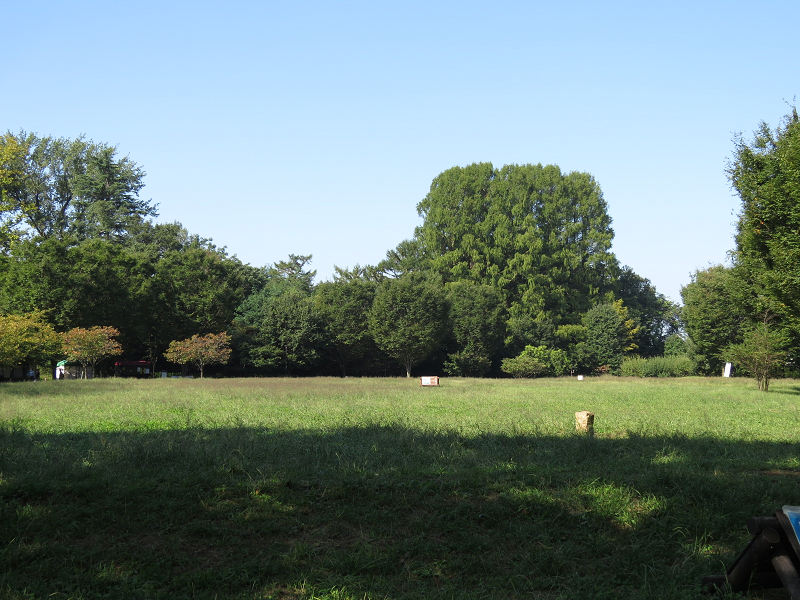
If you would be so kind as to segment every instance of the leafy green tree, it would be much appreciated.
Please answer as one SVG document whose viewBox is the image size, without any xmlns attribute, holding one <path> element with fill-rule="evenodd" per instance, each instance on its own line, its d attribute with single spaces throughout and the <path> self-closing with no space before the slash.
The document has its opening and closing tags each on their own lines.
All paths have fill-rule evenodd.
<svg viewBox="0 0 800 600">
<path fill-rule="evenodd" d="M 46 311 L 49 321 L 60 330 L 106 323 L 120 330 L 120 341 L 130 357 L 145 358 L 154 364 L 161 358 L 170 341 L 227 329 L 235 315 L 235 310 L 252 291 L 261 287 L 267 278 L 261 270 L 243 264 L 206 240 L 190 235 L 176 223 L 165 226 L 140 225 L 132 238 L 120 242 L 97 238 L 74 243 L 53 238 L 36 241 L 29 238 L 16 243 L 10 255 L 0 258 L 0 311 L 19 313 L 41 310 Z"/>
<path fill-rule="evenodd" d="M 658 293 L 649 280 L 636 274 L 631 268 L 626 266 L 621 269 L 615 280 L 613 288 L 615 297 L 623 301 L 630 317 L 636 322 L 638 329 L 633 340 L 637 347 L 637 353 L 643 357 L 651 357 L 663 354 L 665 342 L 669 336 L 676 334 L 680 329 L 680 309 L 676 304 L 665 298 L 663 294 Z"/>
<path fill-rule="evenodd" d="M 743 331 L 749 321 L 748 312 L 743 305 L 741 283 L 732 268 L 716 265 L 703 270 L 696 271 L 692 276 L 691 282 L 681 289 L 681 295 L 684 303 L 682 314 L 687 334 L 696 348 L 698 367 L 705 374 L 720 374 L 724 363 L 723 353 L 729 345 L 741 342 Z"/>
<path fill-rule="evenodd" d="M 742 342 L 728 346 L 725 352 L 725 357 L 731 362 L 741 367 L 757 381 L 758 389 L 765 392 L 769 391 L 770 380 L 781 371 L 787 356 L 786 346 L 788 337 L 780 331 L 770 327 L 767 318 L 761 324 L 747 330 L 744 334 Z"/>
<path fill-rule="evenodd" d="M 184 339 L 196 334 L 202 335 L 227 329 L 234 317 L 236 309 L 249 295 L 263 286 L 268 278 L 263 270 L 242 263 L 237 257 L 228 255 L 224 248 L 217 248 L 210 240 L 189 234 L 180 223 L 160 224 L 142 222 L 131 229 L 121 244 L 126 255 L 137 262 L 144 278 L 130 280 L 130 294 L 135 300 L 136 319 L 124 329 L 125 346 L 154 364 L 159 360 L 171 340 Z"/>
<path fill-rule="evenodd" d="M 234 257 L 228 257 L 224 251 L 198 242 L 192 242 L 180 250 L 168 250 L 154 265 L 148 293 L 152 303 L 150 308 L 158 313 L 155 322 L 172 339 L 184 339 L 194 334 L 204 334 L 225 330 L 234 318 L 236 309 L 252 290 L 252 285 L 257 283 L 249 272 L 249 268 Z"/>
<path fill-rule="evenodd" d="M 76 327 L 88 327 L 103 321 L 126 332 L 141 315 L 136 290 L 144 281 L 146 274 L 134 257 L 129 256 L 121 247 L 103 240 L 88 240 L 74 244 L 52 238 L 37 243 L 32 240 L 24 240 L 16 244 L 11 255 L 4 260 L 0 270 L 0 311 L 23 313 L 38 310 L 45 312 L 49 321 L 60 331 Z"/>
<path fill-rule="evenodd" d="M 276 371 L 281 371 L 287 376 L 314 366 L 319 360 L 319 349 L 321 341 L 321 328 L 311 297 L 299 289 L 291 287 L 279 295 L 272 297 L 261 307 L 262 313 L 260 321 L 256 323 L 256 339 L 259 343 L 251 349 L 250 356 L 251 363 L 257 367 L 267 367 Z"/>
<path fill-rule="evenodd" d="M 27 362 L 33 364 L 45 364 L 50 362 L 60 353 L 62 346 L 62 341 L 61 337 L 44 318 L 44 314 L 39 311 L 24 315 L 0 315 L 0 365 L 14 366 Z"/>
<path fill-rule="evenodd" d="M 68 360 L 80 363 L 83 368 L 83 378 L 87 377 L 87 369 L 90 365 L 94 369 L 98 361 L 106 357 L 122 354 L 122 348 L 115 338 L 120 335 L 117 329 L 107 326 L 96 326 L 89 328 L 74 328 L 63 334 L 63 350 Z"/>
<path fill-rule="evenodd" d="M 779 319 L 787 330 L 796 330 L 800 324 L 800 190 L 800 120 L 794 106 L 791 112 L 773 132 L 763 121 L 750 143 L 740 135 L 735 140 L 734 156 L 728 166 L 727 173 L 732 184 L 742 201 L 736 236 L 737 247 L 734 257 L 737 270 L 741 272 L 740 279 L 751 288 L 754 294 L 769 302 L 767 309 Z M 760 314 L 762 307 L 754 313 Z"/>
<path fill-rule="evenodd" d="M 347 374 L 347 368 L 353 363 L 364 359 L 370 352 L 374 353 L 376 349 L 368 327 L 368 317 L 375 296 L 376 286 L 374 282 L 358 279 L 346 281 L 323 282 L 316 287 L 313 294 L 314 306 L 329 346 L 344 378 Z"/>
<path fill-rule="evenodd" d="M 689 351 L 687 342 L 685 338 L 678 334 L 672 334 L 666 339 L 664 347 L 664 356 L 683 356 L 688 355 Z"/>
<path fill-rule="evenodd" d="M 334 270 L 333 281 L 339 283 L 348 283 L 354 281 L 368 281 L 374 283 L 385 279 L 384 274 L 377 267 L 368 265 L 364 266 L 357 264 L 351 268 L 342 268 L 334 265 Z"/>
<path fill-rule="evenodd" d="M 227 333 L 223 332 L 218 334 L 209 334 L 202 336 L 196 335 L 184 340 L 171 342 L 164 356 L 168 361 L 178 364 L 194 364 L 200 372 L 200 378 L 204 378 L 204 367 L 213 364 L 226 364 L 231 355 L 230 338 Z"/>
<path fill-rule="evenodd" d="M 267 268 L 267 282 L 261 289 L 248 296 L 238 307 L 232 329 L 234 349 L 242 366 L 253 366 L 288 375 L 309 369 L 319 362 L 323 337 L 320 320 L 311 296 L 314 272 L 303 271 L 311 257 L 290 255 L 290 259 Z"/>
<path fill-rule="evenodd" d="M 589 310 L 583 317 L 583 326 L 585 330 L 585 339 L 576 345 L 576 352 L 579 363 L 584 370 L 593 371 L 601 370 L 607 367 L 612 372 L 617 371 L 621 364 L 626 350 L 631 344 L 630 328 L 624 317 L 613 303 L 603 303 Z"/>
<path fill-rule="evenodd" d="M 21 191 L 25 186 L 25 163 L 29 149 L 26 142 L 9 133 L 0 136 L 0 251 L 7 251 L 13 243 L 20 239 L 20 233 L 17 228 L 23 216 L 21 211 L 20 200 Z"/>
<path fill-rule="evenodd" d="M 478 284 L 466 280 L 449 283 L 446 287 L 447 298 L 450 305 L 450 327 L 456 350 L 450 353 L 444 367 L 446 372 L 453 375 L 470 376 L 483 376 L 491 369 L 492 357 L 503 343 L 505 326 L 505 308 L 501 293 L 491 286 Z"/>
<path fill-rule="evenodd" d="M 412 273 L 384 281 L 378 289 L 369 316 L 369 329 L 378 347 L 397 360 L 406 368 L 406 377 L 411 377 L 411 368 L 428 357 L 444 338 L 447 322 L 447 301 L 442 285 L 425 276 Z"/>
<path fill-rule="evenodd" d="M 122 240 L 130 229 L 146 218 L 157 215 L 155 208 L 150 202 L 139 198 L 138 193 L 144 186 L 143 179 L 145 174 L 142 168 L 127 157 L 116 159 L 116 148 L 102 147 L 87 157 L 84 173 L 77 174 L 71 184 L 73 192 L 76 196 L 75 207 L 76 232 L 83 238 L 101 237 L 105 239 Z"/>
<path fill-rule="evenodd" d="M 387 278 L 395 279 L 405 274 L 425 272 L 429 266 L 429 262 L 425 254 L 425 249 L 418 239 L 400 241 L 395 249 L 387 251 L 386 258 L 375 267 L 366 269 L 366 274 L 377 281 L 381 281 Z"/>
<path fill-rule="evenodd" d="M 5 251 L 9 250 L 11 240 L 24 238 L 71 240 L 116 236 L 140 220 L 158 214 L 149 201 L 138 200 L 138 193 L 143 186 L 144 171 L 128 158 L 116 159 L 116 148 L 78 138 L 74 140 L 38 136 L 21 132 L 16 135 L 9 132 L 0 137 L 0 180 L 2 203 L 0 207 L 0 237 L 6 240 Z"/>
<path fill-rule="evenodd" d="M 535 322 L 551 321 L 554 326 L 574 322 L 609 290 L 611 268 L 616 266 L 616 260 L 610 250 L 613 233 L 600 187 L 590 174 L 574 172 L 565 175 L 556 165 L 509 165 L 496 170 L 489 162 L 448 169 L 434 179 L 430 191 L 416 208 L 425 221 L 416 233 L 428 266 L 447 282 L 465 280 L 492 286 L 503 293 L 506 305 L 513 309 L 516 304 Z"/>
<path fill-rule="evenodd" d="M 546 371 L 547 365 L 545 361 L 532 355 L 521 355 L 516 357 L 503 359 L 501 365 L 501 370 L 515 378 L 533 378 Z"/>
<path fill-rule="evenodd" d="M 289 260 L 285 261 L 279 261 L 267 268 L 268 277 L 275 279 L 282 280 L 283 284 L 287 286 L 293 287 L 307 293 L 311 292 L 313 288 L 313 280 L 316 275 L 316 271 L 310 271 L 304 270 L 311 261 L 313 255 L 299 255 L 289 254 Z"/>
</svg>

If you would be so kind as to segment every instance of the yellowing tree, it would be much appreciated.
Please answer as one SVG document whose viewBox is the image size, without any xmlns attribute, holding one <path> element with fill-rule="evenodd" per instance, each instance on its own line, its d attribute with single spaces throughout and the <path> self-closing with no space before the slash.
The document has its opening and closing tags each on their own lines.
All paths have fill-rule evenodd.
<svg viewBox="0 0 800 600">
<path fill-rule="evenodd" d="M 168 361 L 178 364 L 193 364 L 199 369 L 201 379 L 204 374 L 204 366 L 210 364 L 225 364 L 229 360 L 231 352 L 230 343 L 230 336 L 224 332 L 219 334 L 208 334 L 204 336 L 194 335 L 190 338 L 179 341 L 172 341 L 164 355 Z"/>
<path fill-rule="evenodd" d="M 628 308 L 624 306 L 623 301 L 620 299 L 613 302 L 613 306 L 615 310 L 619 315 L 623 322 L 626 331 L 627 343 L 623 349 L 624 354 L 631 353 L 639 348 L 638 346 L 634 341 L 640 329 L 640 325 L 639 327 L 634 319 L 629 318 Z"/>
<path fill-rule="evenodd" d="M 50 360 L 61 351 L 61 338 L 45 320 L 42 312 L 34 312 L 26 315 L 0 315 L 0 365 L 15 366 L 27 360 L 34 363 L 43 363 Z"/>
<path fill-rule="evenodd" d="M 120 334 L 118 330 L 109 326 L 95 326 L 89 329 L 75 328 L 63 334 L 63 350 L 68 360 L 80 363 L 83 368 L 83 378 L 86 378 L 87 367 L 91 366 L 93 370 L 99 360 L 105 357 L 122 353 L 121 345 L 114 338 Z"/>
</svg>

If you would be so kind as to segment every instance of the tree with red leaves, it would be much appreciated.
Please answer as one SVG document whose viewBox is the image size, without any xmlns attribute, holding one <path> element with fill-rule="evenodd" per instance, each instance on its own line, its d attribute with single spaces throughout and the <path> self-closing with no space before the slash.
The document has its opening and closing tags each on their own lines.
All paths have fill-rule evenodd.
<svg viewBox="0 0 800 600">
<path fill-rule="evenodd" d="M 116 328 L 108 326 L 95 326 L 88 329 L 82 328 L 74 328 L 63 334 L 63 350 L 68 360 L 80 363 L 83 368 L 82 376 L 85 380 L 87 373 L 87 367 L 91 366 L 93 371 L 98 361 L 104 357 L 122 354 L 122 347 L 114 338 L 121 334 Z"/>
<path fill-rule="evenodd" d="M 179 364 L 194 364 L 200 371 L 200 377 L 203 378 L 204 366 L 210 364 L 226 364 L 231 354 L 230 337 L 227 333 L 223 332 L 219 334 L 208 334 L 204 336 L 194 335 L 190 338 L 180 341 L 172 341 L 164 355 L 168 361 Z"/>
</svg>

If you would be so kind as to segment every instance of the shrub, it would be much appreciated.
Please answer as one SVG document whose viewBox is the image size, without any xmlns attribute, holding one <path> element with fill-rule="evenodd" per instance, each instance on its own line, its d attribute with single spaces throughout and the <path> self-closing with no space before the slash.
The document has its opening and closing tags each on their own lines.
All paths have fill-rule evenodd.
<svg viewBox="0 0 800 600">
<path fill-rule="evenodd" d="M 527 378 L 534 377 L 542 373 L 547 369 L 547 365 L 540 360 L 532 356 L 521 355 L 514 358 L 507 358 L 502 360 L 501 367 L 502 371 L 511 375 L 515 378 Z"/>
<path fill-rule="evenodd" d="M 501 370 L 516 378 L 525 377 L 534 377 L 538 375 L 560 375 L 566 372 L 569 366 L 568 355 L 561 349 L 549 349 L 545 346 L 534 346 L 528 345 L 518 357 L 504 359 L 501 364 Z"/>
<path fill-rule="evenodd" d="M 621 366 L 621 375 L 632 377 L 681 377 L 693 375 L 696 369 L 693 361 L 686 356 L 663 356 L 665 357 L 642 358 L 638 357 L 629 359 L 624 361 Z"/>
</svg>

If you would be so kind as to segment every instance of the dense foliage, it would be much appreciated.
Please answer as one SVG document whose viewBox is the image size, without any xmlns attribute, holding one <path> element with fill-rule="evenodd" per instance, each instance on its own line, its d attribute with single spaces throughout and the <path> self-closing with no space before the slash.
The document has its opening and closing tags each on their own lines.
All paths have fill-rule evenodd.
<svg viewBox="0 0 800 600">
<path fill-rule="evenodd" d="M 202 379 L 205 366 L 211 364 L 224 364 L 229 360 L 231 352 L 229 335 L 224 332 L 219 334 L 208 334 L 204 336 L 194 335 L 190 338 L 183 340 L 177 340 L 170 343 L 165 355 L 168 361 L 178 364 L 194 364 L 199 370 Z"/>
<path fill-rule="evenodd" d="M 611 249 L 613 229 L 599 185 L 589 173 L 563 173 L 557 166 L 476 164 L 449 169 L 436 177 L 417 210 L 424 220 L 412 238 L 391 249 L 379 264 L 339 269 L 333 280 L 315 284 L 309 256 L 294 255 L 259 269 L 243 263 L 206 239 L 188 233 L 179 223 L 155 224 L 156 205 L 142 197 L 144 169 L 112 147 L 83 139 L 56 139 L 22 132 L 0 136 L 0 315 L 36 315 L 55 331 L 114 327 L 125 359 L 159 364 L 188 362 L 174 351 L 179 341 L 229 334 L 232 354 L 224 371 L 239 374 L 411 374 L 413 368 L 464 376 L 502 375 L 501 364 L 535 346 L 564 357 L 570 368 L 582 372 L 618 370 L 624 355 L 637 352 L 649 357 L 663 352 L 665 338 L 677 330 L 676 309 L 646 279 L 619 265 Z M 66 355 L 54 350 L 48 356 L 32 353 L 2 359 L 11 366 L 31 361 L 46 365 Z M 548 375 L 564 371 L 547 367 Z"/>
<path fill-rule="evenodd" d="M 90 328 L 74 328 L 64 334 L 63 339 L 63 354 L 70 360 L 81 364 L 83 368 L 83 377 L 87 377 L 88 367 L 94 368 L 98 361 L 106 357 L 122 354 L 122 347 L 116 339 L 120 332 L 113 327 L 103 326 L 95 326 Z"/>
<path fill-rule="evenodd" d="M 700 365 L 709 373 L 719 373 L 723 362 L 731 361 L 756 379 L 761 390 L 768 391 L 771 376 L 796 372 L 800 317 L 800 185 L 800 120 L 793 106 L 792 111 L 774 131 L 763 121 L 750 142 L 740 135 L 736 137 L 734 153 L 727 170 L 729 178 L 742 203 L 737 226 L 736 246 L 730 266 L 715 266 L 695 273 L 691 282 L 682 291 L 686 328 L 701 357 Z"/>
</svg>

